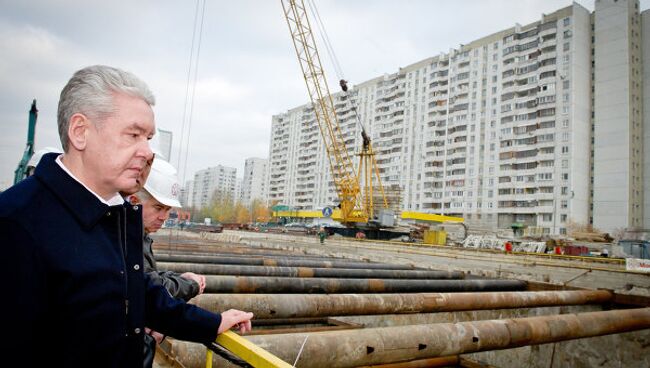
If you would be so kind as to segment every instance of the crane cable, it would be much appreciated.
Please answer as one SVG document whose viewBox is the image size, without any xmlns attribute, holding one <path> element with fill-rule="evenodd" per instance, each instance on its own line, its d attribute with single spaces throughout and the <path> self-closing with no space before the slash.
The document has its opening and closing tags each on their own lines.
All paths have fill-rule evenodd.
<svg viewBox="0 0 650 368">
<path fill-rule="evenodd" d="M 185 102 L 184 106 L 180 141 L 178 157 L 178 170 L 183 172 L 181 184 L 185 185 L 187 170 L 187 163 L 189 155 L 189 145 L 194 106 L 194 100 L 198 75 L 199 58 L 201 49 L 202 38 L 206 1 L 204 0 L 201 9 L 201 17 L 198 32 L 198 41 L 196 49 L 196 55 L 194 58 L 194 48 L 197 30 L 197 23 L 199 11 L 199 5 L 202 0 L 197 0 L 194 19 L 194 23 L 190 53 L 190 60 L 188 66 Z M 194 65 L 194 77 L 191 83 L 192 68 Z M 185 148 L 184 161 L 182 159 L 183 146 Z M 189 117 L 186 116 L 189 104 Z M 185 128 L 187 123 L 187 130 Z M 185 130 L 187 133 L 185 137 Z M 183 161 L 183 165 L 180 164 Z M 191 85 L 191 94 L 190 92 Z"/>
<path fill-rule="evenodd" d="M 335 53 L 321 17 L 314 1 L 315 0 L 307 0 L 307 4 L 310 10 L 324 44 L 326 51 L 335 70 L 336 75 L 339 80 L 345 96 L 347 97 L 355 116 L 357 123 L 364 135 L 366 134 L 366 130 L 359 116 L 358 110 L 356 105 L 356 101 L 350 98 L 347 87 L 343 88 L 343 84 L 346 83 L 341 66 Z"/>
<path fill-rule="evenodd" d="M 344 79 L 343 73 L 335 53 L 328 35 L 317 8 L 313 0 L 307 0 L 308 6 L 312 14 L 314 20 L 319 30 L 320 35 L 322 39 L 329 57 L 334 67 L 336 75 L 339 80 Z"/>
</svg>

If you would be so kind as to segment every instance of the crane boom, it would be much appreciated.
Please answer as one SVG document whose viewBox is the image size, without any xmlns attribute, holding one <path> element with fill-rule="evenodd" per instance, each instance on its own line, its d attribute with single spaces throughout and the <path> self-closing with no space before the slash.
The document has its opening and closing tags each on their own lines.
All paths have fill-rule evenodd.
<svg viewBox="0 0 650 368">
<path fill-rule="evenodd" d="M 303 0 L 281 0 L 285 16 L 314 111 L 325 145 L 333 178 L 339 198 L 342 215 L 344 223 L 367 223 L 372 214 L 368 212 L 364 205 L 358 176 L 354 169 L 354 165 L 345 145 L 333 101 L 329 89 L 309 21 L 306 8 Z"/>
<path fill-rule="evenodd" d="M 34 153 L 35 133 L 36 125 L 38 114 L 38 110 L 36 106 L 36 100 L 34 99 L 31 105 L 29 113 L 28 128 L 27 140 L 24 152 L 22 157 L 15 171 L 14 184 L 18 183 L 26 177 L 27 173 L 27 166 L 31 157 Z"/>
</svg>

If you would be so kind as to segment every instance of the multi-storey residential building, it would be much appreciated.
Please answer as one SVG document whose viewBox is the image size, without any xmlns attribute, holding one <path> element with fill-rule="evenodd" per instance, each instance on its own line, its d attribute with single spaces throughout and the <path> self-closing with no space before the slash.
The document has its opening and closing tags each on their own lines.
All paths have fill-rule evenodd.
<svg viewBox="0 0 650 368">
<path fill-rule="evenodd" d="M 594 185 L 593 218 L 594 226 L 607 230 L 622 228 L 643 226 L 644 189 L 643 176 L 643 74 L 641 44 L 641 20 L 638 1 L 597 0 L 595 4 L 594 35 L 594 110 L 595 114 L 594 147 Z"/>
<path fill-rule="evenodd" d="M 650 230 L 650 67 L 643 67 L 643 121 L 643 184 L 644 188 L 643 201 L 644 204 L 643 209 L 644 220 L 643 227 Z M 650 65 L 650 11 L 646 10 L 641 13 L 642 36 L 642 65 Z"/>
<path fill-rule="evenodd" d="M 630 27 L 610 33 L 606 30 L 624 21 L 634 22 L 633 14 L 638 14 L 638 2 L 620 0 L 629 11 L 623 15 L 610 17 L 607 13 L 620 6 L 613 0 L 597 0 L 595 15 L 577 3 L 541 17 L 539 21 L 524 26 L 518 25 L 400 69 L 396 72 L 358 84 L 346 97 L 340 93 L 333 96 L 342 132 L 350 152 L 357 152 L 361 144 L 360 130 L 352 111 L 354 106 L 372 139 L 383 184 L 400 187 L 402 209 L 463 216 L 469 224 L 493 227 L 529 226 L 547 234 L 564 234 L 570 222 L 587 224 L 592 221 L 591 203 L 595 224 L 600 215 L 611 216 L 618 212 L 601 210 L 597 198 L 615 179 L 597 179 L 608 170 L 614 175 L 613 161 L 596 152 L 606 146 L 618 151 L 626 147 L 623 140 L 609 141 L 607 137 L 616 129 L 605 121 L 613 116 L 627 124 L 628 136 L 634 135 L 631 126 L 642 120 L 628 120 L 643 110 L 615 105 L 603 91 L 617 83 L 611 79 L 617 77 L 630 85 L 643 69 L 635 66 L 642 54 L 611 56 L 612 60 L 624 58 L 627 63 L 610 63 L 605 55 L 616 54 L 617 42 L 606 39 L 629 34 L 631 47 L 638 45 L 633 39 L 639 28 Z M 336 198 L 322 141 L 311 107 L 304 105 L 273 117 L 269 167 L 269 200 L 301 209 L 314 209 L 334 203 Z M 641 171 L 630 171 L 623 190 L 629 190 L 632 180 L 642 180 Z M 625 96 L 636 99 L 642 96 L 639 89 L 628 89 Z M 642 208 L 641 195 L 637 195 L 632 203 Z M 616 68 L 627 69 L 623 78 L 616 74 Z M 601 70 L 608 70 L 612 75 L 597 77 Z M 637 168 L 635 160 L 627 166 Z M 598 197 L 606 203 L 608 196 Z"/>
<path fill-rule="evenodd" d="M 158 137 L 158 147 L 165 160 L 170 161 L 172 160 L 171 155 L 172 144 L 173 134 L 171 131 L 160 129 L 159 128 L 157 133 Z"/>
<path fill-rule="evenodd" d="M 199 209 L 208 206 L 211 202 L 215 194 L 221 195 L 225 198 L 235 199 L 236 191 L 236 168 L 219 165 L 218 166 L 205 169 L 197 172 L 194 177 L 193 184 L 192 201 L 193 207 Z"/>
<path fill-rule="evenodd" d="M 193 206 L 192 198 L 193 200 L 194 181 L 192 180 L 188 180 L 185 184 L 183 188 L 181 190 L 179 196 L 179 201 L 184 208 L 191 207 Z"/>
<path fill-rule="evenodd" d="M 244 194 L 243 189 L 243 179 L 241 178 L 236 178 L 235 185 L 235 191 L 234 202 L 239 203 L 243 203 Z"/>
<path fill-rule="evenodd" d="M 268 160 L 260 158 L 249 158 L 245 160 L 244 175 L 242 185 L 242 202 L 246 205 L 250 205 L 254 199 L 258 199 L 266 202 L 267 178 L 267 170 Z"/>
</svg>

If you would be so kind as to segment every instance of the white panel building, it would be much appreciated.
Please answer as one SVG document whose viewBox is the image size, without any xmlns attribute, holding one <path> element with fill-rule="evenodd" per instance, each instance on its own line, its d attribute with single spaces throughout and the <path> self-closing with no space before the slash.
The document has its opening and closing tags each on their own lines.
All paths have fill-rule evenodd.
<svg viewBox="0 0 650 368">
<path fill-rule="evenodd" d="M 194 181 L 192 180 L 188 180 L 185 184 L 183 188 L 182 188 L 179 196 L 179 200 L 182 206 L 185 208 L 191 207 L 193 203 L 192 202 L 194 186 Z"/>
<path fill-rule="evenodd" d="M 242 202 L 246 205 L 250 205 L 254 199 L 258 199 L 266 202 L 267 190 L 267 174 L 268 160 L 260 158 L 249 158 L 245 160 L 244 175 L 242 183 Z"/>
<path fill-rule="evenodd" d="M 195 208 L 199 209 L 208 206 L 211 202 L 216 191 L 217 192 L 227 196 L 234 200 L 236 193 L 236 168 L 219 165 L 218 166 L 205 169 L 197 172 L 194 177 L 193 184 L 192 203 Z"/>
<path fill-rule="evenodd" d="M 594 144 L 594 226 L 609 231 L 633 226 L 641 227 L 643 223 L 643 123 L 641 43 L 641 20 L 638 1 L 597 0 L 595 4 L 594 41 L 595 57 L 594 78 L 595 119 Z"/>
<path fill-rule="evenodd" d="M 371 136 L 383 184 L 396 186 L 401 190 L 401 209 L 463 216 L 468 224 L 496 228 L 526 226 L 545 234 L 564 234 L 571 222 L 595 225 L 606 232 L 618 227 L 643 226 L 643 208 L 650 206 L 642 193 L 650 191 L 649 169 L 643 170 L 643 155 L 649 158 L 650 146 L 643 150 L 643 140 L 650 142 L 650 136 L 641 129 L 650 119 L 643 119 L 643 77 L 642 58 L 650 54 L 641 47 L 641 22 L 637 0 L 597 0 L 594 14 L 576 3 L 552 13 L 531 24 L 515 26 L 355 86 L 347 97 L 339 93 L 333 95 L 341 128 L 350 153 L 358 153 L 361 143 L 360 132 L 351 104 L 356 105 L 362 122 Z M 310 105 L 303 105 L 273 117 L 269 159 L 269 201 L 301 209 L 316 209 L 337 203 L 320 132 Z"/>
<path fill-rule="evenodd" d="M 159 128 L 157 133 L 158 139 L 158 147 L 163 156 L 166 161 L 171 162 L 172 158 L 171 159 L 171 154 L 173 134 L 171 131 L 160 129 Z"/>
</svg>

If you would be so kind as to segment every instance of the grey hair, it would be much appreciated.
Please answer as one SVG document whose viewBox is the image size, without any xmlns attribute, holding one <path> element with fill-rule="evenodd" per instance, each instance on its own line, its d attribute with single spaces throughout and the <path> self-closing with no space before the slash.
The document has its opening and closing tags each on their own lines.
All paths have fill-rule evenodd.
<svg viewBox="0 0 650 368">
<path fill-rule="evenodd" d="M 62 90 L 58 106 L 58 128 L 63 151 L 68 152 L 68 131 L 70 118 L 77 113 L 81 113 L 99 122 L 110 116 L 114 111 L 113 94 L 121 93 L 140 98 L 151 106 L 155 105 L 155 97 L 146 84 L 133 74 L 116 68 L 102 65 L 93 65 L 77 71 Z"/>
</svg>

